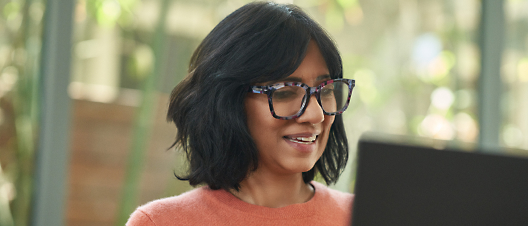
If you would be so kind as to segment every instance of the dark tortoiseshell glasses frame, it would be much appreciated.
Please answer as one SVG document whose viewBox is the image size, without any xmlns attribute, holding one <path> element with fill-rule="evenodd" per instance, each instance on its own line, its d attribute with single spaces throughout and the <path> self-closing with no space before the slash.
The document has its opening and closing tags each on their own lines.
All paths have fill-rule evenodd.
<svg viewBox="0 0 528 226">
<path fill-rule="evenodd" d="M 263 94 L 267 94 L 268 98 L 268 101 L 271 113 L 274 118 L 285 120 L 294 119 L 300 117 L 304 113 L 311 97 L 314 93 L 318 102 L 325 115 L 338 115 L 343 113 L 347 108 L 349 104 L 353 89 L 355 86 L 355 80 L 351 79 L 332 79 L 322 83 L 316 87 L 311 87 L 303 83 L 299 82 L 284 82 L 266 86 L 250 86 L 248 91 L 254 93 Z M 307 93 L 304 95 L 302 104 L 299 110 L 296 114 L 289 116 L 277 116 L 273 108 L 272 98 L 274 91 L 287 86 L 297 86 L 303 88 Z M 348 92 L 346 102 L 342 108 L 335 112 L 326 112 L 322 106 L 320 95 L 321 90 L 327 85 L 337 82 L 341 82 L 348 85 Z"/>
</svg>

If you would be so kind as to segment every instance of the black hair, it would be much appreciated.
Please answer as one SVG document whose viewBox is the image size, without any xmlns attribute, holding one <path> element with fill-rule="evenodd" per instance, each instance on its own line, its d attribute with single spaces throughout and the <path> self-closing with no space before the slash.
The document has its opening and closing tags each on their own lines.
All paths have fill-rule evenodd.
<svg viewBox="0 0 528 226">
<path fill-rule="evenodd" d="M 322 28 L 296 5 L 285 5 L 266 2 L 254 2 L 243 6 L 226 17 L 209 33 L 197 48 L 191 58 L 187 77 L 175 87 L 171 94 L 167 119 L 175 123 L 178 131 L 173 146 L 178 145 L 186 152 L 190 169 L 186 176 L 175 176 L 181 180 L 188 180 L 191 185 L 207 184 L 211 189 L 238 189 L 242 180 L 258 167 L 258 151 L 246 123 L 244 101 L 250 84 L 279 80 L 292 74 L 299 66 L 304 58 L 310 40 L 315 40 L 326 63 L 332 78 L 343 78 L 342 65 L 339 53 L 334 43 Z M 326 148 L 322 155 L 311 170 L 303 173 L 303 179 L 306 184 L 313 179 L 318 171 L 327 184 L 335 183 L 345 167 L 348 157 L 348 145 L 342 118 L 339 114 L 332 124 Z"/>
</svg>

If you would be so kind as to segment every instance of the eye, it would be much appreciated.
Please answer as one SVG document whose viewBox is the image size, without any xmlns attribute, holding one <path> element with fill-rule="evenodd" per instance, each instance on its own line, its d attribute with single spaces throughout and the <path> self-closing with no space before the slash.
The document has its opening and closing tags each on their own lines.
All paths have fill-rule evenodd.
<svg viewBox="0 0 528 226">
<path fill-rule="evenodd" d="M 286 101 L 290 100 L 297 99 L 300 97 L 304 96 L 304 91 L 305 90 L 300 87 L 294 86 L 288 86 L 277 89 L 273 93 L 273 101 Z"/>
<path fill-rule="evenodd" d="M 333 96 L 334 94 L 334 85 L 332 84 L 330 84 L 325 86 L 321 89 L 320 94 L 321 97 L 326 97 Z"/>
</svg>

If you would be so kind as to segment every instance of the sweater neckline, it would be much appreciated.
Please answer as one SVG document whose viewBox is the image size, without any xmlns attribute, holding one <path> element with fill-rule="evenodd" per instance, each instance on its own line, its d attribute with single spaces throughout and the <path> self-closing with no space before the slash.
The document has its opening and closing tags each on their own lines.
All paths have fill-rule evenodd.
<svg viewBox="0 0 528 226">
<path fill-rule="evenodd" d="M 325 186 L 317 182 L 310 182 L 314 189 L 314 194 L 312 198 L 306 202 L 286 206 L 277 208 L 266 207 L 248 203 L 241 200 L 229 192 L 223 189 L 215 190 L 210 189 L 207 187 L 203 187 L 205 193 L 209 200 L 218 205 L 222 206 L 221 210 L 224 211 L 234 211 L 233 210 L 242 212 L 248 215 L 252 215 L 256 217 L 262 217 L 270 219 L 293 218 L 302 218 L 312 216 L 316 213 L 318 202 L 319 204 L 325 190 Z"/>
</svg>

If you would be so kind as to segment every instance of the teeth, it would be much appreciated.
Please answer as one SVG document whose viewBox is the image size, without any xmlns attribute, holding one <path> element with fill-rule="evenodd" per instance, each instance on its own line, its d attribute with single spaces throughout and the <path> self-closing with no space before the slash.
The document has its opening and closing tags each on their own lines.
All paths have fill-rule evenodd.
<svg viewBox="0 0 528 226">
<path fill-rule="evenodd" d="M 316 138 L 316 136 L 311 136 L 313 137 L 300 137 L 300 141 L 301 140 L 307 142 L 311 142 L 315 140 Z M 299 139 L 299 138 L 295 138 L 298 139 Z"/>
<path fill-rule="evenodd" d="M 314 142 L 316 140 L 317 136 L 313 136 L 309 137 L 293 137 L 289 139 L 290 141 L 303 144 Z"/>
</svg>

